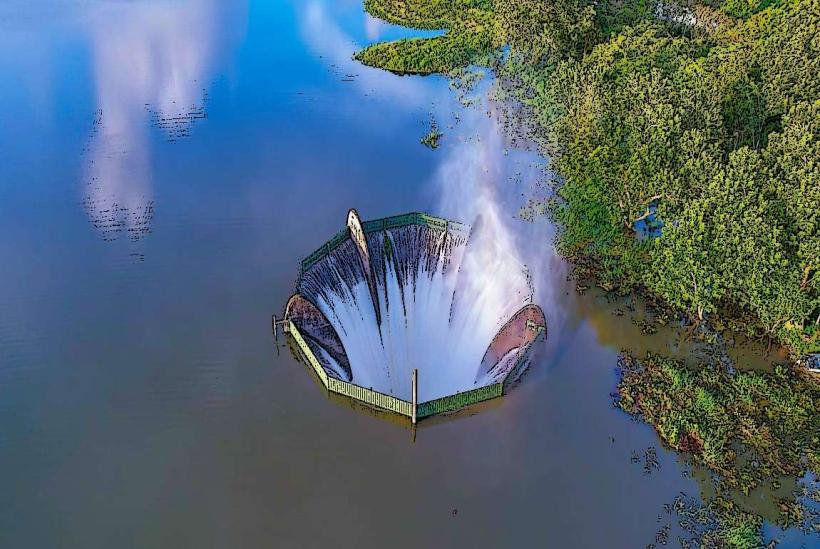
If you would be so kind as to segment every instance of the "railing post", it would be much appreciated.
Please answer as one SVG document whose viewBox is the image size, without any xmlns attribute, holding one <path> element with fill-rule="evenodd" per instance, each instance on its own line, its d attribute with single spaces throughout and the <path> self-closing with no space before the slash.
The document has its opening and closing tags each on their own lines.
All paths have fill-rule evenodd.
<svg viewBox="0 0 820 549">
<path fill-rule="evenodd" d="M 412 423 L 414 426 L 417 422 L 417 416 L 418 394 L 418 370 L 414 368 L 412 375 Z"/>
</svg>

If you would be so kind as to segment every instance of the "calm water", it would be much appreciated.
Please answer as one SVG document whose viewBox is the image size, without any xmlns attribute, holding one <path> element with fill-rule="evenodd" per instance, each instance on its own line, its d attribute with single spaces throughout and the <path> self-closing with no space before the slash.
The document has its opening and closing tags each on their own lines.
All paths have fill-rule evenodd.
<svg viewBox="0 0 820 549">
<path fill-rule="evenodd" d="M 612 408 L 618 350 L 687 352 L 668 331 L 648 338 L 599 293 L 577 294 L 551 244 L 554 230 L 542 215 L 529 222 L 520 208 L 551 193 L 542 162 L 504 137 L 505 111 L 486 99 L 490 81 L 460 98 L 443 79 L 398 77 L 350 62 L 351 52 L 370 42 L 409 34 L 363 15 L 360 0 L 191 1 L 11 0 L 0 7 L 0 545 L 7 548 L 410 547 L 644 547 L 673 519 L 662 510 L 681 491 L 696 496 L 702 488 L 679 457 L 662 449 L 652 430 Z M 527 377 L 509 396 L 464 415 L 422 423 L 414 441 L 408 426 L 324 395 L 282 341 L 274 344 L 269 321 L 292 293 L 299 260 L 340 229 L 351 206 L 367 219 L 419 209 L 471 223 L 479 212 L 491 220 L 507 262 L 526 265 L 550 333 Z M 418 143 L 433 116 L 445 133 L 442 148 L 433 152 Z M 656 447 L 658 468 L 630 459 Z"/>
</svg>

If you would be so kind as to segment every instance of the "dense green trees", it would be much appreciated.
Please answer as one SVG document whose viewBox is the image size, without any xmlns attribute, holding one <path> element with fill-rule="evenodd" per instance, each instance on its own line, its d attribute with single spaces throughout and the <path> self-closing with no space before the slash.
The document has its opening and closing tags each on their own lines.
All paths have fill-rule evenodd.
<svg viewBox="0 0 820 549">
<path fill-rule="evenodd" d="M 565 55 L 581 55 L 591 49 L 599 35 L 595 20 L 595 11 L 591 4 L 582 0 L 557 0 L 550 2 L 539 0 L 520 0 L 513 2 L 496 2 L 495 9 L 499 30 L 504 41 L 528 56 L 527 61 L 536 65 L 543 65 Z"/>
<path fill-rule="evenodd" d="M 561 242 L 565 252 L 592 260 L 605 280 L 643 286 L 698 319 L 719 312 L 752 322 L 748 327 L 777 338 L 799 351 L 817 349 L 820 294 L 816 273 L 820 255 L 818 236 L 820 137 L 818 97 L 820 47 L 817 0 L 803 0 L 773 6 L 744 21 L 734 21 L 705 36 L 693 37 L 674 33 L 664 22 L 650 21 L 628 28 L 581 57 L 569 53 L 553 68 L 516 67 L 511 70 L 524 74 L 525 97 L 545 130 L 544 138 L 556 156 L 556 168 L 565 179 L 555 211 L 566 228 Z M 641 216 L 650 200 L 657 200 L 665 225 L 662 238 L 640 243 L 630 233 L 631 222 Z"/>
<path fill-rule="evenodd" d="M 450 29 L 443 37 L 373 45 L 358 55 L 366 63 L 401 72 L 444 72 L 478 61 L 486 54 L 507 44 L 510 54 L 496 59 L 495 68 L 511 91 L 530 107 L 538 138 L 563 180 L 552 210 L 563 228 L 559 248 L 608 285 L 647 290 L 697 320 L 720 316 L 749 333 L 772 337 L 799 353 L 820 349 L 820 0 L 492 0 L 366 0 L 368 11 L 389 21 L 414 27 Z M 717 495 L 707 503 L 720 524 L 702 538 L 704 546 L 761 547 L 761 517 L 735 504 L 730 491 L 747 493 L 783 475 L 795 477 L 820 467 L 817 408 L 819 387 L 802 374 L 780 368 L 773 373 L 730 372 L 713 362 L 691 370 L 671 360 L 652 357 L 640 362 L 624 359 L 619 406 L 651 423 L 669 446 L 690 453 L 720 479 Z M 651 203 L 663 224 L 660 238 L 636 239 L 634 223 L 645 216 Z M 800 507 L 792 497 L 778 502 L 783 515 L 776 521 L 794 525 L 800 521 Z"/>
<path fill-rule="evenodd" d="M 413 27 L 450 29 L 440 37 L 373 45 L 357 54 L 364 62 L 399 72 L 445 72 L 476 61 L 506 43 L 511 52 L 497 68 L 520 98 L 531 107 L 540 138 L 564 181 L 553 209 L 563 225 L 561 250 L 594 267 L 605 283 L 644 287 L 697 319 L 718 314 L 744 322 L 747 330 L 779 339 L 799 352 L 820 349 L 820 221 L 820 115 L 820 0 L 713 0 L 707 3 L 616 0 L 366 0 L 368 11 L 389 21 Z M 664 225 L 662 237 L 646 241 L 636 240 L 632 227 L 655 202 Z"/>
</svg>

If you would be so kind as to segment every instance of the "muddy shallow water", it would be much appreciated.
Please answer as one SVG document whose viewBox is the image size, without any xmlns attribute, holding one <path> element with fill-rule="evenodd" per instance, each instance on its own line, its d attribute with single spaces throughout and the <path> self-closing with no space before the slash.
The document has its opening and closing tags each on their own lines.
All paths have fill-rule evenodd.
<svg viewBox="0 0 820 549">
<path fill-rule="evenodd" d="M 619 303 L 596 289 L 580 294 L 552 245 L 554 229 L 543 215 L 524 221 L 520 208 L 551 193 L 543 160 L 508 141 L 504 109 L 488 100 L 489 77 L 472 92 L 453 92 L 444 79 L 399 77 L 351 62 L 352 51 L 370 42 L 410 34 L 364 15 L 360 0 L 250 1 L 24 2 L 13 0 L 0 7 L 0 327 L 0 547 L 433 547 L 456 546 L 645 547 L 673 519 L 662 510 L 681 491 L 697 497 L 701 488 L 684 459 L 662 448 L 652 429 L 612 407 L 620 348 L 688 354 L 688 346 L 672 328 L 646 336 L 628 307 L 641 317 L 642 304 Z M 407 424 L 324 394 L 282 340 L 274 344 L 270 322 L 294 290 L 299 261 L 338 230 L 352 206 L 368 219 L 416 210 L 471 223 L 480 212 L 495 232 L 502 275 L 493 282 L 503 294 L 506 277 L 526 277 L 547 318 L 549 333 L 526 377 L 503 399 L 421 425 L 414 437 Z M 433 117 L 445 136 L 435 152 L 419 144 Z"/>
</svg>

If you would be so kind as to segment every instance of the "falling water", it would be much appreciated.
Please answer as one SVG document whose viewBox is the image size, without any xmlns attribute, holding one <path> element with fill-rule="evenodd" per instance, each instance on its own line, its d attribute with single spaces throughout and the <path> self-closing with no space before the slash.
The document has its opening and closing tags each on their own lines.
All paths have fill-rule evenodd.
<svg viewBox="0 0 820 549">
<path fill-rule="evenodd" d="M 497 294 L 475 280 L 482 271 L 482 247 L 473 244 L 481 240 L 483 223 L 479 220 L 469 236 L 424 226 L 413 225 L 371 233 L 367 237 L 375 283 L 375 303 L 355 243 L 350 239 L 303 274 L 298 292 L 315 304 L 334 327 L 343 345 L 351 367 L 350 382 L 404 399 L 410 399 L 412 369 L 418 369 L 420 400 L 429 400 L 488 384 L 494 381 L 480 371 L 483 356 L 498 330 L 523 305 L 525 293 L 509 287 L 507 298 L 501 301 L 492 298 Z M 338 377 L 347 378 L 340 368 L 335 368 Z"/>
</svg>

